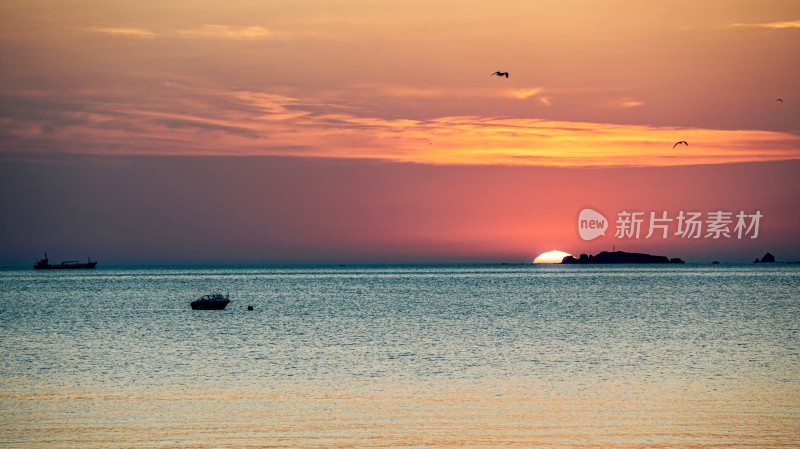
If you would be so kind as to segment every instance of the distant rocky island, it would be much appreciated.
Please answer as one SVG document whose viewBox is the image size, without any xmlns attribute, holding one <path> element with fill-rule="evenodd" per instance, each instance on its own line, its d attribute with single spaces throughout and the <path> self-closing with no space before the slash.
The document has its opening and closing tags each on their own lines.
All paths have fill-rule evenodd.
<svg viewBox="0 0 800 449">
<path fill-rule="evenodd" d="M 669 258 L 665 256 L 660 256 L 641 253 L 632 253 L 620 251 L 609 252 L 604 251 L 594 255 L 581 254 L 578 259 L 573 256 L 567 256 L 562 259 L 562 264 L 647 264 L 684 263 L 683 259 L 677 258 Z"/>
<path fill-rule="evenodd" d="M 768 252 L 760 259 L 756 258 L 754 262 L 755 263 L 775 263 L 776 261 L 775 257 L 769 252 Z"/>
</svg>

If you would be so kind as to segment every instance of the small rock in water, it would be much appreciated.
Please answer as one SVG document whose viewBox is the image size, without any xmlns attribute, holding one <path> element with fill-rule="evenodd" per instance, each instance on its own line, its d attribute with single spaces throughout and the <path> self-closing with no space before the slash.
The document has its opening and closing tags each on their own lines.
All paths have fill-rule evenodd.
<svg viewBox="0 0 800 449">
<path fill-rule="evenodd" d="M 247 308 L 248 311 L 253 311 L 254 309 L 252 305 L 249 305 Z"/>
</svg>

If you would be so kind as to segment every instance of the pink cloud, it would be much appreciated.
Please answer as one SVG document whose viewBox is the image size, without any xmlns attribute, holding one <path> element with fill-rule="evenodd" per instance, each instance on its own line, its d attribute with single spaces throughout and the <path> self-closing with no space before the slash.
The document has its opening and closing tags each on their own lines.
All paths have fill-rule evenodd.
<svg viewBox="0 0 800 449">
<path fill-rule="evenodd" d="M 762 130 L 729 130 L 648 126 L 519 118 L 502 118 L 467 116 L 448 116 L 425 120 L 368 116 L 364 111 L 343 109 L 321 100 L 245 90 L 212 89 L 172 84 L 163 88 L 146 102 L 83 96 L 79 104 L 66 104 L 53 108 L 46 120 L 25 119 L 20 113 L 4 119 L 4 131 L 7 141 L 16 143 L 5 147 L 5 152 L 25 151 L 128 155 L 141 154 L 168 155 L 258 155 L 372 159 L 430 164 L 590 166 L 664 166 L 800 159 L 800 135 Z M 690 146 L 673 149 L 673 144 L 680 140 L 688 141 Z M 30 94 L 42 101 L 48 100 L 37 94 Z"/>
</svg>

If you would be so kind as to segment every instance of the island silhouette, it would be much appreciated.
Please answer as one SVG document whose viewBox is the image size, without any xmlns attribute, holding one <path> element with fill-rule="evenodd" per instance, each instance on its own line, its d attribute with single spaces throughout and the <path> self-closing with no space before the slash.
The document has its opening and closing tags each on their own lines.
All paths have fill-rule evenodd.
<svg viewBox="0 0 800 449">
<path fill-rule="evenodd" d="M 756 258 L 754 262 L 755 263 L 775 263 L 776 261 L 775 257 L 769 252 L 768 252 L 760 259 Z"/>
<path fill-rule="evenodd" d="M 581 254 L 578 259 L 571 255 L 563 258 L 560 264 L 644 264 L 685 263 L 681 258 L 669 258 L 665 256 L 652 255 L 643 253 L 632 253 L 621 251 L 615 251 L 611 252 L 603 251 L 595 255 Z"/>
</svg>

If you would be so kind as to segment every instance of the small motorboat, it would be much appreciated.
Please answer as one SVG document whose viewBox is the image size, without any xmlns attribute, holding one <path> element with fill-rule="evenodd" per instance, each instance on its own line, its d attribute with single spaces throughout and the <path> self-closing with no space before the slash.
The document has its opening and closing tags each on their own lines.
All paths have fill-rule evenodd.
<svg viewBox="0 0 800 449">
<path fill-rule="evenodd" d="M 192 310 L 220 310 L 224 309 L 230 301 L 228 296 L 220 293 L 214 293 L 201 296 L 191 303 Z"/>
</svg>

